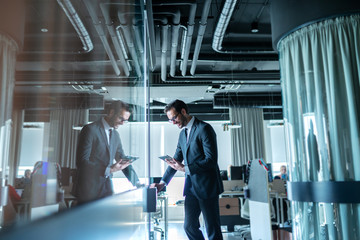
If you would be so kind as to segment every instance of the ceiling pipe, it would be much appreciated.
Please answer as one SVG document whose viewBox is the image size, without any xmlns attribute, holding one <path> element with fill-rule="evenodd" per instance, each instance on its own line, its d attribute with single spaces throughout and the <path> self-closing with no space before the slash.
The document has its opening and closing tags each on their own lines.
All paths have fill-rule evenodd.
<svg viewBox="0 0 360 240">
<path fill-rule="evenodd" d="M 135 36 L 135 40 L 137 45 L 137 49 L 139 50 L 140 54 L 142 54 L 144 53 L 144 49 L 143 42 L 142 40 L 140 27 L 138 23 L 137 24 L 138 20 L 134 18 L 133 19 L 133 28 Z M 138 19 L 141 21 L 142 23 L 142 19 Z"/>
<path fill-rule="evenodd" d="M 212 45 L 213 50 L 219 53 L 228 54 L 276 54 L 276 52 L 272 50 L 264 51 L 255 50 L 255 51 L 228 50 L 224 49 L 222 45 L 228 25 L 234 10 L 237 3 L 237 0 L 225 0 L 225 2 L 221 13 L 215 30 Z M 266 4 L 268 4 L 268 0 L 266 0 L 256 18 L 259 18 L 259 16 L 262 12 Z"/>
<path fill-rule="evenodd" d="M 130 72 L 124 55 L 123 50 L 119 42 L 120 40 L 118 38 L 114 28 L 114 23 L 111 19 L 109 13 L 109 6 L 102 3 L 100 3 L 100 8 L 104 17 L 105 21 L 105 25 L 106 25 L 111 38 L 116 52 L 117 54 L 123 69 L 126 76 L 130 76 Z"/>
<path fill-rule="evenodd" d="M 181 54 L 180 58 L 183 59 L 184 57 L 185 46 L 186 40 L 187 31 L 188 31 L 186 26 L 182 25 L 179 25 L 181 26 L 179 27 L 183 29 L 182 33 L 181 46 L 181 51 L 180 49 Z"/>
<path fill-rule="evenodd" d="M 112 52 L 111 48 L 107 39 L 100 21 L 92 4 L 93 1 L 92 1 L 86 0 L 88 1 L 83 1 L 88 11 L 93 22 L 95 28 L 98 34 L 106 52 L 114 69 L 116 75 L 119 76 L 121 73 L 116 61 L 116 60 Z"/>
<path fill-rule="evenodd" d="M 170 69 L 170 76 L 175 76 L 176 64 L 176 60 L 178 44 L 179 33 L 180 25 L 180 12 L 181 11 L 177 10 L 173 18 L 172 32 L 171 47 Z"/>
<path fill-rule="evenodd" d="M 131 27 L 130 27 L 126 17 L 124 16 L 129 14 L 130 13 L 125 13 L 118 11 L 118 17 L 120 22 L 120 26 L 117 27 L 116 30 L 119 36 L 120 34 L 121 36 L 119 28 L 121 28 L 123 33 L 123 35 L 125 38 L 126 43 L 129 49 L 130 55 L 131 55 L 137 76 L 142 76 L 142 74 L 139 61 L 138 62 L 138 57 L 137 57 L 135 45 L 133 39 L 134 39 L 131 32 Z"/>
<path fill-rule="evenodd" d="M 154 16 L 155 15 L 172 15 L 172 24 L 171 45 L 170 64 L 170 76 L 175 76 L 176 64 L 177 51 L 179 38 L 180 20 L 181 19 L 180 10 L 177 10 L 173 12 L 168 11 L 162 12 L 163 11 L 155 12 Z M 166 81 L 166 78 L 162 80 Z"/>
<path fill-rule="evenodd" d="M 182 77 L 184 76 L 167 77 L 165 83 L 175 83 L 177 82 L 182 84 L 185 82 L 191 84 L 197 82 L 197 83 L 222 82 L 222 83 L 229 82 L 243 84 L 269 85 L 280 85 L 280 71 L 241 71 L 235 72 L 229 71 L 231 72 L 221 72 L 221 74 L 216 74 L 216 72 L 212 73 L 198 73 L 193 76 L 188 76 Z M 154 74 L 154 83 L 158 82 L 158 81 L 162 80 L 162 84 L 164 83 L 163 76 L 159 76 L 158 74 Z"/>
<path fill-rule="evenodd" d="M 184 1 L 174 0 L 170 0 L 165 2 L 155 1 L 153 5 L 156 6 L 170 6 L 189 5 L 190 7 L 189 12 L 188 25 L 186 33 L 186 40 L 183 48 L 182 49 L 181 55 L 182 57 L 182 61 L 180 65 L 181 74 L 184 76 L 186 75 L 188 59 L 189 57 L 191 45 L 195 22 L 195 18 L 197 5 L 196 0 Z"/>
<path fill-rule="evenodd" d="M 202 43 L 203 38 L 206 28 L 207 24 L 207 20 L 211 4 L 211 0 L 205 0 L 204 4 L 198 32 L 197 39 L 193 56 L 192 63 L 190 71 L 191 76 L 192 75 L 196 74 L 195 73 L 197 62 L 199 55 Z"/>
<path fill-rule="evenodd" d="M 147 27 L 149 38 L 149 58 L 150 70 L 153 71 L 155 70 L 156 60 L 156 55 L 155 36 L 154 24 L 152 5 L 152 0 L 147 0 L 146 3 L 146 11 Z"/>
<path fill-rule="evenodd" d="M 220 74 L 216 74 L 216 72 L 212 73 L 198 73 L 193 76 L 184 76 L 167 77 L 166 82 L 181 82 L 183 83 L 188 81 L 189 83 L 196 82 L 223 81 L 238 82 L 242 84 L 241 80 L 242 81 L 250 81 L 254 83 L 265 85 L 276 85 L 280 84 L 280 71 L 270 71 L 266 70 L 262 71 L 244 71 L 232 72 L 234 71 L 226 72 L 221 72 Z"/>
<path fill-rule="evenodd" d="M 147 13 L 146 17 L 147 21 L 149 24 L 147 25 L 149 45 L 149 62 L 150 66 L 149 66 L 151 71 L 154 71 L 156 63 L 156 58 L 155 37 L 155 33 L 153 21 L 152 2 L 151 0 L 147 0 L 146 3 L 146 13 Z M 139 51 L 142 53 L 144 52 L 143 47 L 143 39 L 141 38 L 140 29 L 140 28 L 135 22 L 133 28 L 136 29 L 135 32 L 135 36 L 137 43 Z M 139 4 L 138 3 L 126 2 L 126 1 L 122 3 L 120 2 L 102 2 L 102 4 L 111 5 L 132 6 L 139 6 Z M 140 15 L 143 12 L 139 12 Z M 137 20 L 133 21 L 136 22 Z M 141 21 L 143 20 L 142 18 Z"/>
<path fill-rule="evenodd" d="M 167 56 L 168 38 L 168 31 L 169 27 L 168 26 L 168 22 L 167 18 L 163 18 L 161 21 L 161 39 L 162 37 L 161 46 L 161 79 L 164 81 L 166 81 L 167 77 Z"/>
<path fill-rule="evenodd" d="M 190 9 L 188 21 L 188 26 L 186 31 L 185 42 L 183 50 L 181 54 L 182 58 L 182 61 L 180 66 L 181 72 L 181 73 L 184 77 L 186 75 L 188 59 L 189 57 L 191 44 L 192 42 L 192 38 L 194 30 L 195 20 L 196 11 L 197 5 L 195 0 L 193 3 L 189 3 L 190 5 Z"/>
<path fill-rule="evenodd" d="M 93 44 L 88 32 L 78 14 L 74 8 L 70 0 L 57 0 L 58 3 L 61 7 L 76 31 L 83 45 L 83 53 L 87 53 L 93 50 Z"/>
</svg>

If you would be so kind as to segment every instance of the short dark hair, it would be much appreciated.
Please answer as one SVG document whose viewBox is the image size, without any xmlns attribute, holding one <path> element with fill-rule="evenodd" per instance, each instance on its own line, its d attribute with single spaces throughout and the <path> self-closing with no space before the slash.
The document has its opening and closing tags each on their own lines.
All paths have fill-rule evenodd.
<svg viewBox="0 0 360 240">
<path fill-rule="evenodd" d="M 185 109 L 186 113 L 188 113 L 188 107 L 183 101 L 176 99 L 176 100 L 171 102 L 165 106 L 164 113 L 166 113 L 172 108 L 173 108 L 177 111 L 176 112 L 180 113 L 182 109 Z"/>
<path fill-rule="evenodd" d="M 109 104 L 106 112 L 109 113 L 110 113 L 111 110 L 114 110 L 114 113 L 117 114 L 121 111 L 126 110 L 124 111 L 130 112 L 130 106 L 126 103 L 122 101 L 118 100 L 119 101 L 114 101 Z"/>
</svg>

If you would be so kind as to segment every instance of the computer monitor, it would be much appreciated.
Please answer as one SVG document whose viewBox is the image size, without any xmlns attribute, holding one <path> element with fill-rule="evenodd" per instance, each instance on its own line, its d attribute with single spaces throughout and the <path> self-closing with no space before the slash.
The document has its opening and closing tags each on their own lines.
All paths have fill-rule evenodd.
<svg viewBox="0 0 360 240">
<path fill-rule="evenodd" d="M 270 163 L 266 163 L 266 164 L 268 168 L 268 182 L 272 182 L 273 180 L 273 179 L 272 164 Z"/>
<path fill-rule="evenodd" d="M 220 175 L 222 180 L 228 180 L 228 171 L 226 170 L 220 170 Z"/>
<path fill-rule="evenodd" d="M 229 169 L 229 180 L 244 180 L 244 176 L 245 172 L 244 166 L 230 166 Z"/>
<path fill-rule="evenodd" d="M 150 184 L 155 183 L 159 183 L 161 179 L 161 177 L 150 177 Z M 160 191 L 161 192 L 165 192 L 166 190 L 166 186 Z"/>
</svg>

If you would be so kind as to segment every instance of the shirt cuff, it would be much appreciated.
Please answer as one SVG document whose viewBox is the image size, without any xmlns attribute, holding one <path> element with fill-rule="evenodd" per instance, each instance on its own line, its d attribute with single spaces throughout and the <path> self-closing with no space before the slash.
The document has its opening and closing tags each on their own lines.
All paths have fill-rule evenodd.
<svg viewBox="0 0 360 240">
<path fill-rule="evenodd" d="M 110 178 L 114 175 L 110 172 L 110 167 L 107 167 L 105 171 L 105 176 L 106 178 Z"/>
<path fill-rule="evenodd" d="M 188 166 L 189 165 L 185 165 L 184 167 L 185 169 L 185 173 L 188 175 L 190 175 L 190 170 Z"/>
<path fill-rule="evenodd" d="M 167 185 L 167 183 L 165 181 L 161 180 L 160 179 L 160 183 L 164 183 L 165 185 L 166 187 Z"/>
</svg>

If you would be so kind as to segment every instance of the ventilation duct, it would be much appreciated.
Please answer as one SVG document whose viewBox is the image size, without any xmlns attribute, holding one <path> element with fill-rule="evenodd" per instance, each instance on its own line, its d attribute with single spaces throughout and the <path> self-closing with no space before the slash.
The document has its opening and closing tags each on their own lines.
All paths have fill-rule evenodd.
<svg viewBox="0 0 360 240">
<path fill-rule="evenodd" d="M 105 24 L 106 25 L 114 46 L 115 50 L 120 61 L 123 69 L 126 76 L 128 76 L 130 75 L 128 66 L 127 66 L 123 50 L 121 44 L 120 39 L 118 39 L 117 34 L 115 31 L 113 22 L 109 14 L 109 7 L 108 5 L 100 4 L 100 6 L 103 16 L 104 16 Z"/>
<path fill-rule="evenodd" d="M 261 51 L 257 50 L 253 51 L 245 51 L 229 49 L 224 49 L 222 45 L 228 25 L 232 16 L 234 10 L 237 3 L 237 0 L 226 0 L 225 2 L 216 27 L 214 34 L 212 45 L 213 50 L 220 53 L 227 54 L 273 54 L 277 53 L 273 50 Z M 258 18 L 262 11 L 264 7 L 263 7 L 261 11 L 258 15 L 257 18 Z M 267 5 L 267 1 L 265 1 L 264 6 Z"/>
<path fill-rule="evenodd" d="M 83 45 L 83 48 L 84 52 L 89 52 L 93 50 L 93 44 L 89 35 L 82 21 L 74 8 L 72 4 L 69 0 L 57 0 L 58 3 L 62 8 L 71 23 L 76 31 Z"/>
</svg>

